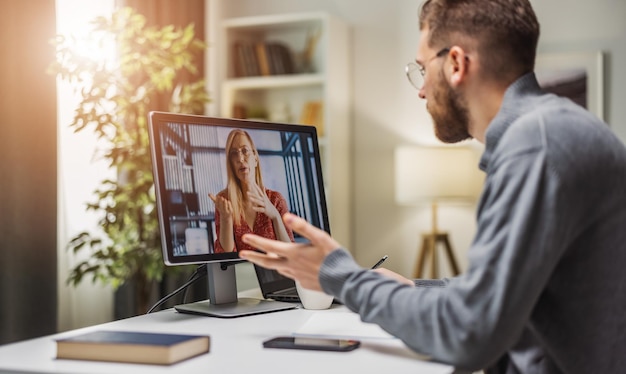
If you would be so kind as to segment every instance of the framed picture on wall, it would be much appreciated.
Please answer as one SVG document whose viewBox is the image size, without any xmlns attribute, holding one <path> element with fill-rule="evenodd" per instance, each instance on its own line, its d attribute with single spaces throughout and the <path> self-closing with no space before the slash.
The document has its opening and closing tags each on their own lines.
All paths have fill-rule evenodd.
<svg viewBox="0 0 626 374">
<path fill-rule="evenodd" d="M 604 120 L 603 87 L 603 52 L 594 52 L 584 53 L 554 53 L 538 54 L 536 61 L 535 72 L 540 85 L 545 90 L 569 98 Z"/>
</svg>

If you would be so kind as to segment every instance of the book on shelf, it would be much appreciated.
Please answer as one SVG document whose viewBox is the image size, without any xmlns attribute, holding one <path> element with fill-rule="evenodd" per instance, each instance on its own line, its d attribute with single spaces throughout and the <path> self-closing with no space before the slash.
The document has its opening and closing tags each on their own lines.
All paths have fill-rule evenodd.
<svg viewBox="0 0 626 374">
<path fill-rule="evenodd" d="M 269 45 L 266 43 L 260 42 L 255 45 L 256 50 L 259 67 L 260 75 L 267 76 L 273 74 L 270 68 L 269 57 L 270 50 L 269 52 Z"/>
<path fill-rule="evenodd" d="M 243 44 L 245 59 L 244 64 L 247 77 L 248 76 L 256 76 L 260 75 L 260 71 L 257 53 L 256 49 L 254 45 L 250 43 Z"/>
<path fill-rule="evenodd" d="M 316 127 L 319 136 L 323 136 L 324 132 L 323 113 L 323 105 L 321 101 L 309 101 L 304 104 L 299 123 L 306 125 L 312 125 Z"/>
<path fill-rule="evenodd" d="M 210 348 L 210 336 L 163 333 L 156 333 L 121 331 L 108 331 L 100 330 L 62 339 L 56 340 L 57 352 L 56 359 L 71 359 L 117 362 L 168 365 L 209 352 Z"/>
<path fill-rule="evenodd" d="M 296 73 L 295 69 L 295 65 L 293 59 L 292 51 L 285 44 L 279 43 L 275 43 L 276 53 L 279 57 L 278 57 L 281 62 L 282 68 L 282 74 L 292 74 Z"/>
<path fill-rule="evenodd" d="M 292 53 L 289 47 L 283 43 L 279 42 L 244 42 L 238 41 L 233 44 L 232 55 L 233 59 L 234 77 L 268 76 L 273 75 L 291 74 L 295 73 L 293 57 Z"/>
<path fill-rule="evenodd" d="M 235 77 L 243 77 L 247 75 L 245 64 L 244 48 L 241 43 L 235 43 L 233 46 L 233 53 L 232 51 L 233 60 L 232 58 L 233 63 L 234 73 Z"/>
</svg>

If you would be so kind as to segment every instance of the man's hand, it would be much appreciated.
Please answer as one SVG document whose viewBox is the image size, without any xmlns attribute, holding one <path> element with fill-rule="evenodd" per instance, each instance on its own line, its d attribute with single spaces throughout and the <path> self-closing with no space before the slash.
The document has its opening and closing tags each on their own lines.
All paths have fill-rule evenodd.
<svg viewBox="0 0 626 374">
<path fill-rule="evenodd" d="M 395 280 L 401 283 L 413 286 L 415 286 L 415 282 L 414 281 L 392 271 L 385 268 L 378 268 L 374 270 L 371 270 L 387 277 Z"/>
<path fill-rule="evenodd" d="M 340 244 L 324 231 L 310 224 L 303 219 L 295 215 L 288 213 L 283 216 L 284 224 L 310 241 L 307 243 L 289 243 L 268 239 L 252 234 L 243 235 L 243 242 L 266 253 L 243 251 L 239 253 L 240 257 L 265 268 L 277 270 L 281 274 L 298 281 L 306 288 L 316 290 L 322 290 L 319 281 L 319 271 L 326 256 L 335 249 L 340 248 Z"/>
</svg>

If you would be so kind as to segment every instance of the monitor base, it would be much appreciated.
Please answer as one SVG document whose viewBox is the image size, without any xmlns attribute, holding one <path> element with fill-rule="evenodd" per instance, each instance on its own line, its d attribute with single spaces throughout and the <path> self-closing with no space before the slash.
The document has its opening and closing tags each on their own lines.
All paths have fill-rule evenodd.
<svg viewBox="0 0 626 374">
<path fill-rule="evenodd" d="M 236 302 L 220 304 L 211 304 L 209 300 L 200 301 L 195 303 L 183 304 L 175 306 L 175 310 L 181 313 L 200 315 L 223 318 L 232 318 L 260 314 L 286 310 L 295 309 L 297 304 L 288 303 L 269 300 L 265 300 L 249 298 L 239 298 Z"/>
</svg>

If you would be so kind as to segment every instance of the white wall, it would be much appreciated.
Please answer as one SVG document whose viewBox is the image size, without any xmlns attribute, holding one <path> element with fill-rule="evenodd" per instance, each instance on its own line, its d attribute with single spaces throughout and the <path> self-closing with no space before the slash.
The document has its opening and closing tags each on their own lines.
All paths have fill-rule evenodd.
<svg viewBox="0 0 626 374">
<path fill-rule="evenodd" d="M 540 22 L 542 35 L 540 39 L 539 52 L 604 51 L 604 117 L 621 139 L 626 141 L 626 107 L 623 102 L 626 95 L 626 70 L 622 68 L 626 62 L 626 0 L 602 0 L 587 2 L 569 2 L 565 0 L 558 0 L 542 1 L 536 0 L 532 2 Z"/>
<path fill-rule="evenodd" d="M 417 11 L 420 0 L 208 0 L 216 18 L 310 11 L 326 11 L 346 21 L 352 28 L 353 89 L 354 181 L 354 216 L 353 252 L 359 262 L 365 266 L 374 262 L 383 254 L 391 255 L 385 266 L 409 276 L 413 270 L 420 231 L 429 230 L 429 209 L 399 207 L 394 201 L 393 168 L 393 150 L 398 145 L 432 138 L 431 121 L 415 90 L 407 83 L 403 70 L 405 63 L 413 59 L 418 40 Z M 626 140 L 626 105 L 622 104 L 626 91 L 626 70 L 617 68 L 626 65 L 626 2 L 622 0 L 598 0 L 591 2 L 572 2 L 568 0 L 534 0 L 533 4 L 542 26 L 542 34 L 539 47 L 539 52 L 587 52 L 601 50 L 605 52 L 605 119 L 622 140 Z M 441 228 L 450 232 L 452 243 L 465 267 L 464 253 L 470 244 L 475 229 L 473 207 L 449 207 L 441 206 L 439 224 Z"/>
</svg>

